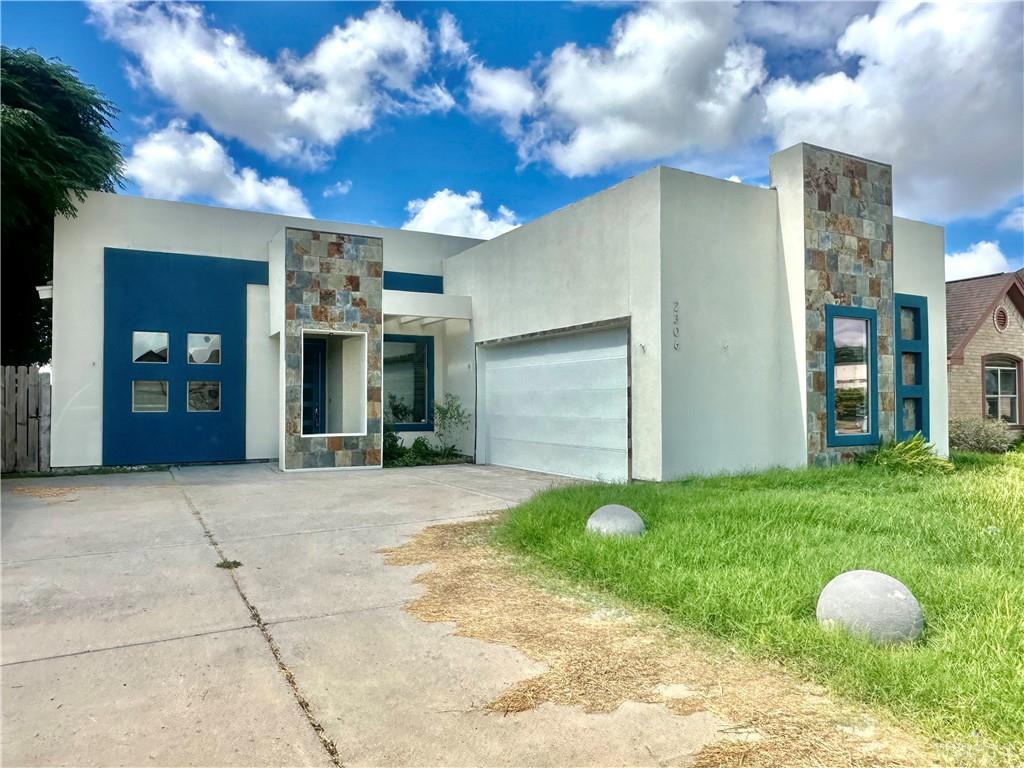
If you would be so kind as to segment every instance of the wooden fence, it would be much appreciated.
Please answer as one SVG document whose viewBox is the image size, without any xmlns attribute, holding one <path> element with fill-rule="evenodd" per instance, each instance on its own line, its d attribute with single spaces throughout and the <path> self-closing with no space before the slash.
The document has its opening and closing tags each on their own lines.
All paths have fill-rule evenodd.
<svg viewBox="0 0 1024 768">
<path fill-rule="evenodd" d="M 2 405 L 2 472 L 50 471 L 51 390 L 49 373 L 40 373 L 38 366 L 2 366 L 0 401 Z"/>
</svg>

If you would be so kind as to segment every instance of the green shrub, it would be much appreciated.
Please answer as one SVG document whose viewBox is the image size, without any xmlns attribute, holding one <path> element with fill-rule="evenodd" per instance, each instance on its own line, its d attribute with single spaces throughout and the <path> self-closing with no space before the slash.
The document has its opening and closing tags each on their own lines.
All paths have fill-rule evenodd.
<svg viewBox="0 0 1024 768">
<path fill-rule="evenodd" d="M 998 420 L 978 418 L 950 418 L 949 429 L 950 447 L 956 450 L 1001 453 L 1007 452 L 1013 444 L 1014 438 L 1007 425 L 1003 422 Z"/>
<path fill-rule="evenodd" d="M 398 461 L 406 454 L 408 450 L 404 445 L 402 440 L 397 434 L 391 424 L 385 423 L 383 429 L 383 461 L 385 465 L 393 464 Z"/>
<path fill-rule="evenodd" d="M 471 419 L 469 412 L 463 407 L 461 399 L 456 395 L 450 392 L 445 394 L 443 401 L 434 403 L 434 432 L 439 452 L 446 457 L 454 457 L 457 453 L 456 446 L 470 425 Z"/>
<path fill-rule="evenodd" d="M 434 448 L 427 439 L 426 437 L 420 436 L 415 439 L 409 449 L 410 453 L 417 457 L 422 459 L 433 458 L 436 453 Z"/>
<path fill-rule="evenodd" d="M 953 465 L 950 461 L 935 454 L 933 445 L 925 440 L 922 434 L 919 432 L 912 437 L 903 441 L 886 445 L 876 450 L 862 455 L 861 463 L 874 465 L 888 471 L 915 474 L 920 475 L 953 471 Z"/>
</svg>

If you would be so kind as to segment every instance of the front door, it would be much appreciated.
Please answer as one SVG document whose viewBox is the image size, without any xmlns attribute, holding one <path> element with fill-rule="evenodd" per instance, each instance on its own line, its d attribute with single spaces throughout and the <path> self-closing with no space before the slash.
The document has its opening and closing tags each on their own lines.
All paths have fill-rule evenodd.
<svg viewBox="0 0 1024 768">
<path fill-rule="evenodd" d="M 326 432 L 326 402 L 325 398 L 326 382 L 326 339 L 310 338 L 303 341 L 303 424 L 302 430 L 304 434 L 321 434 Z"/>
</svg>

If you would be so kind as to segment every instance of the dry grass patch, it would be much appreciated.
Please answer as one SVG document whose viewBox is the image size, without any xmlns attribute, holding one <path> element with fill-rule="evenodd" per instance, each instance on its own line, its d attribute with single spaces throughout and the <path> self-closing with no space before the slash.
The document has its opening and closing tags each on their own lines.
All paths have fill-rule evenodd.
<svg viewBox="0 0 1024 768">
<path fill-rule="evenodd" d="M 754 663 L 708 641 L 680 634 L 651 615 L 634 613 L 585 593 L 555 594 L 518 568 L 512 556 L 487 544 L 496 519 L 429 527 L 403 546 L 383 551 L 389 565 L 433 565 L 416 579 L 426 590 L 407 610 L 425 622 L 454 622 L 457 635 L 509 645 L 547 666 L 547 672 L 518 683 L 488 705 L 491 710 L 508 714 L 530 709 L 545 702 L 579 707 L 588 712 L 612 711 L 624 702 L 662 703 L 680 715 L 706 710 L 735 725 L 722 731 L 722 740 L 701 750 L 695 764 L 701 768 L 790 766 L 853 767 L 935 765 L 936 761 L 920 739 L 875 716 L 842 705 L 817 686 L 794 679 L 776 665 Z"/>
<path fill-rule="evenodd" d="M 42 499 L 47 498 L 60 498 L 72 494 L 77 494 L 83 490 L 87 490 L 93 488 L 90 486 L 81 487 L 71 486 L 64 487 L 60 486 L 26 486 L 14 488 L 14 493 Z"/>
</svg>

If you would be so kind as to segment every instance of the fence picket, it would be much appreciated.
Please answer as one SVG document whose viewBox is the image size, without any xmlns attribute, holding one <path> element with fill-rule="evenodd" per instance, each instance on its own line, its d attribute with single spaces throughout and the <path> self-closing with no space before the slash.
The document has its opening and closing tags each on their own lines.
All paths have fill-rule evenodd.
<svg viewBox="0 0 1024 768">
<path fill-rule="evenodd" d="M 17 450 L 15 464 L 16 471 L 24 471 L 28 463 L 28 442 L 27 438 L 28 428 L 28 370 L 26 366 L 18 366 L 16 374 L 16 418 Z"/>
<path fill-rule="evenodd" d="M 39 375 L 39 470 L 43 472 L 49 472 L 51 468 L 50 463 L 51 400 L 50 374 L 44 373 Z"/>
<path fill-rule="evenodd" d="M 27 460 L 26 467 L 27 471 L 38 471 L 39 435 L 38 410 L 39 392 L 39 371 L 38 366 L 30 366 L 28 372 L 27 411 L 27 445 L 26 456 Z"/>
<path fill-rule="evenodd" d="M 3 375 L 5 386 L 5 395 L 3 419 L 4 433 L 4 457 L 3 461 L 4 471 L 13 471 L 16 463 L 16 371 L 14 367 L 8 366 L 3 369 Z"/>
<path fill-rule="evenodd" d="M 50 429 L 52 422 L 52 401 L 49 374 L 40 373 L 38 366 L 5 366 L 0 369 L 0 426 L 2 433 L 0 440 L 0 464 L 3 472 L 50 471 Z"/>
</svg>

